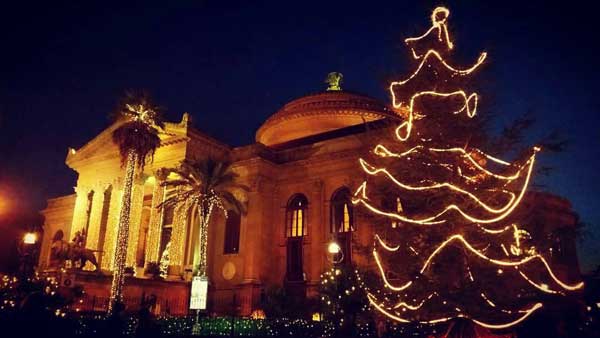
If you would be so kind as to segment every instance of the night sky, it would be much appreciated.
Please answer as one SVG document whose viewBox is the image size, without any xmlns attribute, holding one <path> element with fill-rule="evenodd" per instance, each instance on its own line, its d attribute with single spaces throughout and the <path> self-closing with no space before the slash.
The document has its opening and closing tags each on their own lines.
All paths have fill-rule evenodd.
<svg viewBox="0 0 600 338">
<path fill-rule="evenodd" d="M 429 14 L 440 2 L 404 1 L 266 1 L 159 1 L 125 5 L 86 1 L 28 3 L 24 1 L 0 4 L 0 224 L 12 214 L 28 214 L 44 208 L 46 198 L 73 193 L 76 176 L 64 163 L 68 147 L 79 148 L 110 124 L 108 115 L 126 89 L 146 88 L 166 110 L 167 120 L 178 121 L 184 111 L 192 114 L 196 128 L 232 145 L 252 144 L 256 130 L 266 118 L 291 99 L 326 88 L 322 81 L 331 70 L 344 73 L 344 89 L 364 93 L 390 103 L 385 87 L 392 74 L 406 74 L 413 69 L 402 39 L 422 33 L 429 27 Z M 594 248 L 600 240 L 600 211 L 598 207 L 600 147 L 598 84 L 598 10 L 583 2 L 571 1 L 562 5 L 548 5 L 546 1 L 512 1 L 482 2 L 441 3 L 452 10 L 449 23 L 456 47 L 457 64 L 467 64 L 483 50 L 489 51 L 488 64 L 484 69 L 490 86 L 480 105 L 482 113 L 488 108 L 498 114 L 497 128 L 530 110 L 539 122 L 530 133 L 531 141 L 557 128 L 571 141 L 568 150 L 560 154 L 541 153 L 542 163 L 556 168 L 550 176 L 536 179 L 548 190 L 568 198 L 594 235 L 579 244 L 583 268 L 588 270 L 600 263 L 600 255 Z"/>
</svg>

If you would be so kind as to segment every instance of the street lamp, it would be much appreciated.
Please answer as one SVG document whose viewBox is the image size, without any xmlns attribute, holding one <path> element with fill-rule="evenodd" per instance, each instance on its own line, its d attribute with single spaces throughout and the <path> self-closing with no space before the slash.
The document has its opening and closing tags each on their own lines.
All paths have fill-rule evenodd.
<svg viewBox="0 0 600 338">
<path fill-rule="evenodd" d="M 332 263 L 335 265 L 340 263 L 343 261 L 344 255 L 340 246 L 336 241 L 332 241 L 328 244 L 327 249 L 327 259 Z"/>
<path fill-rule="evenodd" d="M 34 270 L 34 265 L 35 249 L 36 251 L 35 245 L 37 241 L 37 234 L 34 232 L 27 232 L 22 239 L 22 245 L 18 246 L 20 255 L 20 274 L 25 277 L 29 277 L 33 274 Z"/>
<path fill-rule="evenodd" d="M 25 234 L 23 238 L 23 243 L 27 245 L 31 245 L 36 243 L 37 239 L 37 237 L 36 233 L 32 232 L 29 232 Z"/>
</svg>

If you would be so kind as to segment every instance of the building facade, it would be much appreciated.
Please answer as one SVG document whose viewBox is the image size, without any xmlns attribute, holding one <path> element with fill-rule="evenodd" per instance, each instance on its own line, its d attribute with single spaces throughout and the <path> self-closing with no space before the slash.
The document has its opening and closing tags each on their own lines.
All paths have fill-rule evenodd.
<svg viewBox="0 0 600 338">
<path fill-rule="evenodd" d="M 144 277 L 144 268 L 151 262 L 159 262 L 169 242 L 169 264 L 167 281 L 176 284 L 190 280 L 194 252 L 197 248 L 197 230 L 186 216 L 177 214 L 177 210 L 156 208 L 166 196 L 159 169 L 177 167 L 183 160 L 198 160 L 208 157 L 230 161 L 240 183 L 249 187 L 249 192 L 239 197 L 247 203 L 247 213 L 243 215 L 232 213 L 226 218 L 217 211 L 209 227 L 208 269 L 212 304 L 223 304 L 235 297 L 239 313 L 248 314 L 256 307 L 266 286 L 273 285 L 292 287 L 302 293 L 314 293 L 320 281 L 320 275 L 329 263 L 326 256 L 327 244 L 333 239 L 341 241 L 347 261 L 351 259 L 351 239 L 363 230 L 355 221 L 349 193 L 363 178 L 357 162 L 357 155 L 364 146 L 365 125 L 394 116 L 390 110 L 377 101 L 366 96 L 342 91 L 327 91 L 293 100 L 269 118 L 257 131 L 255 144 L 239 147 L 232 147 L 206 135 L 192 126 L 189 115 L 185 113 L 180 123 L 168 123 L 160 133 L 161 145 L 143 173 L 137 173 L 133 191 L 130 230 L 126 265 L 134 268 L 139 284 Z M 79 174 L 74 194 L 51 199 L 43 212 L 45 219 L 40 268 L 53 267 L 51 250 L 53 240 L 59 231 L 69 240 L 78 232 L 86 231 L 85 247 L 94 251 L 99 265 L 106 276 L 112 270 L 123 181 L 123 175 L 118 150 L 110 138 L 117 124 L 109 127 L 81 148 L 68 150 L 66 164 Z M 104 278 L 88 291 L 100 295 L 107 292 L 108 279 Z"/>
<path fill-rule="evenodd" d="M 316 294 L 322 272 L 332 265 L 327 256 L 327 245 L 334 240 L 340 244 L 346 262 L 360 262 L 360 255 L 354 255 L 352 247 L 356 242 L 368 246 L 374 238 L 367 224 L 362 224 L 350 201 L 351 192 L 365 179 L 356 158 L 370 146 L 369 139 L 385 128 L 385 121 L 397 118 L 390 109 L 368 96 L 336 90 L 310 95 L 291 101 L 266 120 L 256 133 L 255 143 L 239 147 L 232 147 L 206 135 L 193 127 L 188 113 L 177 123 L 167 123 L 160 133 L 161 145 L 143 171 L 137 173 L 133 190 L 127 264 L 136 274 L 126 280 L 125 296 L 136 299 L 152 293 L 170 303 L 172 315 L 187 313 L 193 257 L 198 247 L 197 225 L 177 210 L 156 208 L 168 194 L 160 183 L 169 178 L 161 176 L 161 168 L 174 168 L 184 161 L 212 158 L 231 162 L 241 184 L 249 188 L 248 192 L 237 197 L 247 203 L 247 213 L 242 215 L 232 213 L 226 218 L 217 211 L 209 224 L 208 247 L 209 305 L 214 312 L 234 311 L 246 316 L 259 307 L 266 287 L 281 286 L 307 296 Z M 39 265 L 44 270 L 55 266 L 51 253 L 53 242 L 61 232 L 65 240 L 71 240 L 77 232 L 86 231 L 85 247 L 94 251 L 103 275 L 81 275 L 77 279 L 94 298 L 91 308 L 95 308 L 96 300 L 108 298 L 115 249 L 124 173 L 117 148 L 110 137 L 119 124 L 110 126 L 81 148 L 68 150 L 66 164 L 79 174 L 74 194 L 51 199 L 43 213 L 45 217 L 44 232 Z M 576 220 L 567 201 L 545 194 L 530 199 L 534 203 L 547 205 L 548 211 L 542 223 L 571 227 Z M 572 238 L 562 244 L 564 262 L 557 262 L 564 268 L 560 275 L 578 275 L 574 242 Z M 144 274 L 149 263 L 159 263 L 168 247 L 168 277 L 163 281 L 153 280 Z"/>
</svg>

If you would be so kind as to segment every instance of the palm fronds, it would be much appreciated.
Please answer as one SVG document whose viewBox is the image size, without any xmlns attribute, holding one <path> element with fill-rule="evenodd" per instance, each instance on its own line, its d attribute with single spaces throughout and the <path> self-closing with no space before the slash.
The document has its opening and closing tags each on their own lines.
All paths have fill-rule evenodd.
<svg viewBox="0 0 600 338">
<path fill-rule="evenodd" d="M 179 168 L 166 169 L 169 173 L 173 173 L 176 178 L 164 181 L 162 185 L 169 191 L 165 200 L 156 207 L 163 208 L 168 206 L 179 207 L 186 203 L 189 208 L 193 208 L 204 215 L 208 209 L 210 201 L 216 202 L 226 210 L 230 210 L 237 213 L 242 214 L 246 214 L 246 203 L 236 197 L 236 193 L 248 191 L 247 187 L 237 182 L 238 175 L 231 170 L 231 164 L 227 162 L 222 162 L 209 158 L 204 160 L 192 162 L 187 161 L 181 164 Z"/>
<path fill-rule="evenodd" d="M 155 105 L 147 94 L 141 94 L 137 95 L 129 93 L 122 101 L 116 111 L 115 116 L 116 121 L 127 121 L 113 131 L 112 137 L 113 141 L 119 148 L 122 165 L 126 163 L 127 154 L 132 151 L 136 154 L 136 165 L 142 169 L 145 165 L 146 161 L 149 156 L 152 161 L 156 149 L 160 146 L 160 141 L 157 128 L 163 128 L 164 124 L 160 113 L 160 109 Z"/>
</svg>

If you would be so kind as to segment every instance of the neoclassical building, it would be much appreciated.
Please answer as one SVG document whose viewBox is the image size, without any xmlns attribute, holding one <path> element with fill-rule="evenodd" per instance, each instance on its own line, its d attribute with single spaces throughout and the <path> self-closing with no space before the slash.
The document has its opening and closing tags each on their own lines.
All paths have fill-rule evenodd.
<svg viewBox="0 0 600 338">
<path fill-rule="evenodd" d="M 359 262 L 362 258 L 352 250 L 355 244 L 369 245 L 374 238 L 367 224 L 362 224 L 350 201 L 351 192 L 365 179 L 356 158 L 369 147 L 369 139 L 386 130 L 386 121 L 396 117 L 384 104 L 367 96 L 334 89 L 306 96 L 291 101 L 266 120 L 258 130 L 254 144 L 234 148 L 195 129 L 188 113 L 177 123 L 167 123 L 160 133 L 161 143 L 153 159 L 137 177 L 134 185 L 127 259 L 127 266 L 133 268 L 135 275 L 126 280 L 125 297 L 137 305 L 141 297 L 154 294 L 161 300 L 162 312 L 185 314 L 189 304 L 190 280 L 194 254 L 197 249 L 197 230 L 189 219 L 176 210 L 156 208 L 168 193 L 160 183 L 169 177 L 160 177 L 161 168 L 177 167 L 182 161 L 212 158 L 230 161 L 241 182 L 250 190 L 239 198 L 247 202 L 247 213 L 242 215 L 232 213 L 226 218 L 218 211 L 211 221 L 208 240 L 209 308 L 216 313 L 232 310 L 244 316 L 260 307 L 264 292 L 269 286 L 283 286 L 302 294 L 315 294 L 321 273 L 332 265 L 327 256 L 327 246 L 333 239 L 341 245 L 345 262 Z M 51 246 L 56 234 L 62 233 L 68 241 L 79 231 L 86 231 L 85 247 L 94 251 L 103 274 L 77 274 L 76 283 L 85 284 L 87 309 L 101 309 L 109 293 L 124 175 L 117 148 L 110 137 L 117 124 L 113 124 L 80 148 L 67 150 L 66 164 L 79 174 L 74 194 L 51 199 L 43 213 L 45 217 L 44 232 L 39 265 L 43 269 L 51 268 Z M 550 227 L 564 227 L 567 238 L 557 245 L 555 261 L 559 275 L 575 280 L 579 272 L 575 250 L 573 226 L 577 220 L 566 201 L 551 194 L 530 194 L 527 203 L 542 204 L 544 219 L 539 222 Z M 144 271 L 150 262 L 159 262 L 169 242 L 168 278 L 159 281 L 145 276 Z"/>
<path fill-rule="evenodd" d="M 246 146 L 232 147 L 208 136 L 192 126 L 191 117 L 185 113 L 180 123 L 167 123 L 160 135 L 162 142 L 153 159 L 137 177 L 134 185 L 127 259 L 127 265 L 135 269 L 136 277 L 128 280 L 127 284 L 149 285 L 143 293 L 161 293 L 164 289 L 144 280 L 144 267 L 150 262 L 159 262 L 166 245 L 170 242 L 167 284 L 173 291 L 162 296 L 186 299 L 194 252 L 197 248 L 194 227 L 184 215 L 178 215 L 176 210 L 155 208 L 167 194 L 159 183 L 166 178 L 158 175 L 159 169 L 179 166 L 182 161 L 209 157 L 231 161 L 241 183 L 250 188 L 243 198 L 247 201 L 247 213 L 243 215 L 231 213 L 227 219 L 216 212 L 209 229 L 209 269 L 211 302 L 216 308 L 234 298 L 240 313 L 249 314 L 258 302 L 267 285 L 285 285 L 307 293 L 314 292 L 320 280 L 320 275 L 329 265 L 326 255 L 327 244 L 334 238 L 342 245 L 347 262 L 352 259 L 351 238 L 365 229 L 355 222 L 350 193 L 363 178 L 357 162 L 357 155 L 365 145 L 362 135 L 368 134 L 366 126 L 394 115 L 384 104 L 367 96 L 344 91 L 326 91 L 293 100 L 267 119 L 256 133 L 255 143 Z M 44 232 L 40 262 L 42 268 L 52 266 L 50 251 L 53 237 L 60 230 L 69 241 L 77 231 L 86 230 L 85 247 L 96 251 L 96 257 L 106 278 L 77 277 L 87 284 L 88 294 L 106 298 L 113 261 L 124 172 L 121 167 L 118 149 L 112 142 L 111 133 L 118 125 L 114 123 L 82 147 L 68 150 L 66 164 L 78 173 L 75 194 L 51 199 L 43 213 L 45 217 Z M 129 294 L 141 294 L 138 289 L 129 290 Z"/>
</svg>

